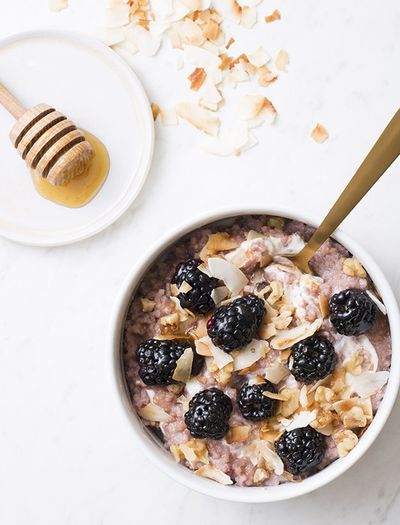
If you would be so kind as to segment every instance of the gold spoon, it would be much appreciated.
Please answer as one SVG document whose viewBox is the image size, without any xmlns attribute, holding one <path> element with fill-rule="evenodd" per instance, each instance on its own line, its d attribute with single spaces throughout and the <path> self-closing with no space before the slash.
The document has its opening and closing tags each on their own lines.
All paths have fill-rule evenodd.
<svg viewBox="0 0 400 525">
<path fill-rule="evenodd" d="M 308 263 L 324 242 L 328 239 L 347 216 L 385 172 L 400 154 L 400 110 L 398 110 L 381 135 L 369 153 L 322 222 L 300 253 L 293 257 L 294 262 L 304 273 L 312 273 Z"/>
</svg>

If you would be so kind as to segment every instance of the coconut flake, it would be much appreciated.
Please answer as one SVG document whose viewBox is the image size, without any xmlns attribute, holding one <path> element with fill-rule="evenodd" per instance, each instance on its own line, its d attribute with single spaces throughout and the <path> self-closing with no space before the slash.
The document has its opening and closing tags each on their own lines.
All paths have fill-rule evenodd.
<svg viewBox="0 0 400 525">
<path fill-rule="evenodd" d="M 212 355 L 217 366 L 220 369 L 224 368 L 229 363 L 233 362 L 233 357 L 229 354 L 225 352 L 221 349 L 214 345 L 210 338 L 209 343 L 209 347 L 211 351 Z"/>
<path fill-rule="evenodd" d="M 131 24 L 126 31 L 126 39 L 132 41 L 141 53 L 145 55 L 150 57 L 155 55 L 158 51 L 160 47 L 161 43 L 161 37 L 147 30 L 143 26 L 135 25 Z"/>
<path fill-rule="evenodd" d="M 114 46 L 124 41 L 125 37 L 124 29 L 120 27 L 114 28 L 98 28 L 95 33 L 95 36 L 101 40 L 105 45 L 110 46 Z"/>
<path fill-rule="evenodd" d="M 369 290 L 366 290 L 366 293 L 376 305 L 383 315 L 387 315 L 387 310 L 384 304 L 378 298 L 374 293 Z"/>
<path fill-rule="evenodd" d="M 154 422 L 170 422 L 173 418 L 160 407 L 154 403 L 150 402 L 145 406 L 139 409 L 138 412 L 141 417 L 149 421 Z"/>
<path fill-rule="evenodd" d="M 248 6 L 244 6 L 243 8 L 242 6 L 242 11 L 240 21 L 240 25 L 246 29 L 250 29 L 256 24 L 257 20 L 257 11 L 254 7 Z"/>
<path fill-rule="evenodd" d="M 273 469 L 274 473 L 278 475 L 282 475 L 284 471 L 284 465 L 281 459 L 278 455 L 269 445 L 266 441 L 262 440 L 257 440 L 257 447 L 260 454 L 263 458 L 267 466 Z"/>
<path fill-rule="evenodd" d="M 266 369 L 264 376 L 267 380 L 274 384 L 277 384 L 283 380 L 289 373 L 288 369 L 282 365 L 276 365 L 276 366 Z"/>
<path fill-rule="evenodd" d="M 130 6 L 124 3 L 119 3 L 121 4 L 116 4 L 111 7 L 105 9 L 103 15 L 103 19 L 100 26 L 107 28 L 116 28 L 129 24 Z"/>
<path fill-rule="evenodd" d="M 286 66 L 287 66 L 289 62 L 289 58 L 288 54 L 285 50 L 281 49 L 278 53 L 278 54 L 275 60 L 275 65 L 278 70 L 286 72 L 287 71 Z"/>
<path fill-rule="evenodd" d="M 272 124 L 276 117 L 277 112 L 270 100 L 266 97 L 261 95 L 254 94 L 252 95 L 245 95 L 242 97 L 238 106 L 238 115 L 240 119 L 247 122 L 247 124 L 250 128 L 258 126 L 265 122 Z"/>
<path fill-rule="evenodd" d="M 251 64 L 252 64 L 257 68 L 259 68 L 263 66 L 269 62 L 271 58 L 269 54 L 267 53 L 263 47 L 260 47 L 252 53 L 248 55 Z"/>
<path fill-rule="evenodd" d="M 249 134 L 247 126 L 236 123 L 218 137 L 209 137 L 203 145 L 203 149 L 209 153 L 219 156 L 225 156 L 240 155 L 249 145 Z"/>
<path fill-rule="evenodd" d="M 196 351 L 199 355 L 207 357 L 211 357 L 213 355 L 211 351 L 211 339 L 206 335 L 199 339 L 195 340 L 195 345 Z"/>
<path fill-rule="evenodd" d="M 346 373 L 346 383 L 351 387 L 351 392 L 355 393 L 362 398 L 367 398 L 376 394 L 380 391 L 387 382 L 389 378 L 389 371 L 382 371 L 374 372 L 366 371 L 358 375 L 353 375 L 349 373 Z"/>
<path fill-rule="evenodd" d="M 207 111 L 189 102 L 185 102 L 176 104 L 175 108 L 177 115 L 198 129 L 209 135 L 216 136 L 219 130 L 220 122 L 219 118 L 215 117 Z"/>
<path fill-rule="evenodd" d="M 228 288 L 224 286 L 219 286 L 221 287 L 214 288 L 211 293 L 211 297 L 216 305 L 217 305 L 229 296 L 229 292 Z"/>
<path fill-rule="evenodd" d="M 312 131 L 311 134 L 312 139 L 317 143 L 320 144 L 326 141 L 327 140 L 329 136 L 328 132 L 325 127 L 318 123 Z"/>
<path fill-rule="evenodd" d="M 295 429 L 298 428 L 302 428 L 306 427 L 312 423 L 316 419 L 317 415 L 317 410 L 312 410 L 314 411 L 305 411 L 298 413 L 300 414 L 295 415 L 290 424 L 286 427 L 286 431 L 290 431 Z"/>
<path fill-rule="evenodd" d="M 186 383 L 190 380 L 191 375 L 193 360 L 193 351 L 191 347 L 187 347 L 177 361 L 175 370 L 172 376 L 173 379 L 178 382 Z"/>
<path fill-rule="evenodd" d="M 208 260 L 208 268 L 212 277 L 222 280 L 230 291 L 232 295 L 236 295 L 240 293 L 248 282 L 248 280 L 244 273 L 235 266 L 223 258 L 210 257 Z"/>
<path fill-rule="evenodd" d="M 186 383 L 185 387 L 185 391 L 191 398 L 198 393 L 204 389 L 204 385 L 195 377 L 193 377 Z"/>
<path fill-rule="evenodd" d="M 316 319 L 312 324 L 307 323 L 297 326 L 293 328 L 279 331 L 277 335 L 272 338 L 270 344 L 273 349 L 279 350 L 283 350 L 289 348 L 298 342 L 314 334 L 320 327 L 322 323 L 322 319 Z"/>
<path fill-rule="evenodd" d="M 205 69 L 206 72 L 213 71 L 217 71 L 221 63 L 220 57 L 209 51 L 203 48 L 200 48 L 195 46 L 187 45 L 184 49 L 184 61 L 190 63 L 196 67 Z"/>
<path fill-rule="evenodd" d="M 195 474 L 218 482 L 224 485 L 230 485 L 234 483 L 229 476 L 219 469 L 212 465 L 205 465 L 195 471 L 194 470 Z"/>
<path fill-rule="evenodd" d="M 266 353 L 269 348 L 268 343 L 264 341 L 254 339 L 240 351 L 234 359 L 234 371 L 242 370 L 251 366 L 259 360 L 264 357 Z"/>
</svg>

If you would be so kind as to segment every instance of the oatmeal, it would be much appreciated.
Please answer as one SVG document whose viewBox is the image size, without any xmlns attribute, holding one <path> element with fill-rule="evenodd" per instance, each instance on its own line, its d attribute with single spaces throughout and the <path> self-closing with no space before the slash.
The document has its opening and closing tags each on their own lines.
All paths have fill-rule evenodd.
<svg viewBox="0 0 400 525">
<path fill-rule="evenodd" d="M 124 373 L 133 405 L 145 425 L 153 429 L 176 460 L 200 475 L 224 484 L 244 486 L 267 486 L 301 480 L 351 452 L 371 422 L 383 397 L 389 374 L 391 355 L 390 330 L 384 306 L 361 262 L 335 241 L 328 239 L 312 260 L 313 275 L 303 274 L 289 259 L 301 250 L 313 230 L 304 224 L 276 217 L 245 216 L 200 228 L 181 240 L 164 253 L 147 273 L 133 297 L 125 323 L 123 346 Z"/>
</svg>

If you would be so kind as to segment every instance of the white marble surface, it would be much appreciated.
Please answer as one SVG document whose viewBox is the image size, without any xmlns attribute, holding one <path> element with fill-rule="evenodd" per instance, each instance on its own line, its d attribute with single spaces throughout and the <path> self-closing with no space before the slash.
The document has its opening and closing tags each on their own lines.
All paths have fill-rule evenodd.
<svg viewBox="0 0 400 525">
<path fill-rule="evenodd" d="M 219 159 L 201 153 L 198 134 L 185 126 L 159 130 L 153 167 L 143 193 L 137 203 L 119 222 L 97 237 L 73 246 L 54 249 L 35 249 L 0 240 L 0 524 L 114 525 L 158 523 L 167 525 L 262 524 L 397 524 L 400 507 L 399 409 L 397 405 L 383 433 L 359 464 L 333 483 L 314 494 L 280 504 L 254 505 L 224 503 L 186 490 L 162 474 L 139 453 L 110 395 L 106 366 L 109 350 L 105 345 L 108 320 L 114 296 L 135 259 L 157 237 L 184 217 L 227 203 L 286 204 L 321 217 L 399 104 L 400 80 L 400 7 L 397 0 L 275 1 L 265 0 L 260 11 L 265 14 L 280 6 L 284 20 L 267 28 L 262 23 L 255 32 L 242 35 L 249 48 L 261 42 L 272 54 L 284 46 L 291 57 L 290 72 L 268 90 L 280 114 L 276 126 L 258 131 L 262 144 L 240 158 Z M 380 263 L 398 294 L 400 246 L 395 224 L 399 224 L 400 163 L 395 164 L 343 226 L 347 232 L 357 237 Z M 85 28 L 93 1 L 71 0 L 71 9 L 57 15 L 46 12 L 46 0 L 0 0 L 0 36 L 38 27 Z M 134 56 L 133 61 L 151 98 L 175 101 L 184 80 L 177 80 L 161 57 L 155 61 Z M 307 136 L 317 120 L 329 128 L 331 140 L 319 147 Z"/>
</svg>

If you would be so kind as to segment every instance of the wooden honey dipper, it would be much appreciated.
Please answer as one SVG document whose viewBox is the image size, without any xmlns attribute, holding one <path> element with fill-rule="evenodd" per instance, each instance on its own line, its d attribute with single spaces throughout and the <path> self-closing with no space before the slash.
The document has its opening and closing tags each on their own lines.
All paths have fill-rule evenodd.
<svg viewBox="0 0 400 525">
<path fill-rule="evenodd" d="M 17 120 L 10 133 L 10 139 L 20 155 L 26 162 L 27 166 L 49 182 L 56 186 L 65 184 L 73 178 L 83 174 L 88 167 L 94 155 L 93 148 L 79 129 L 65 116 L 46 104 L 39 104 L 28 110 L 0 83 L 0 102 Z"/>
</svg>

